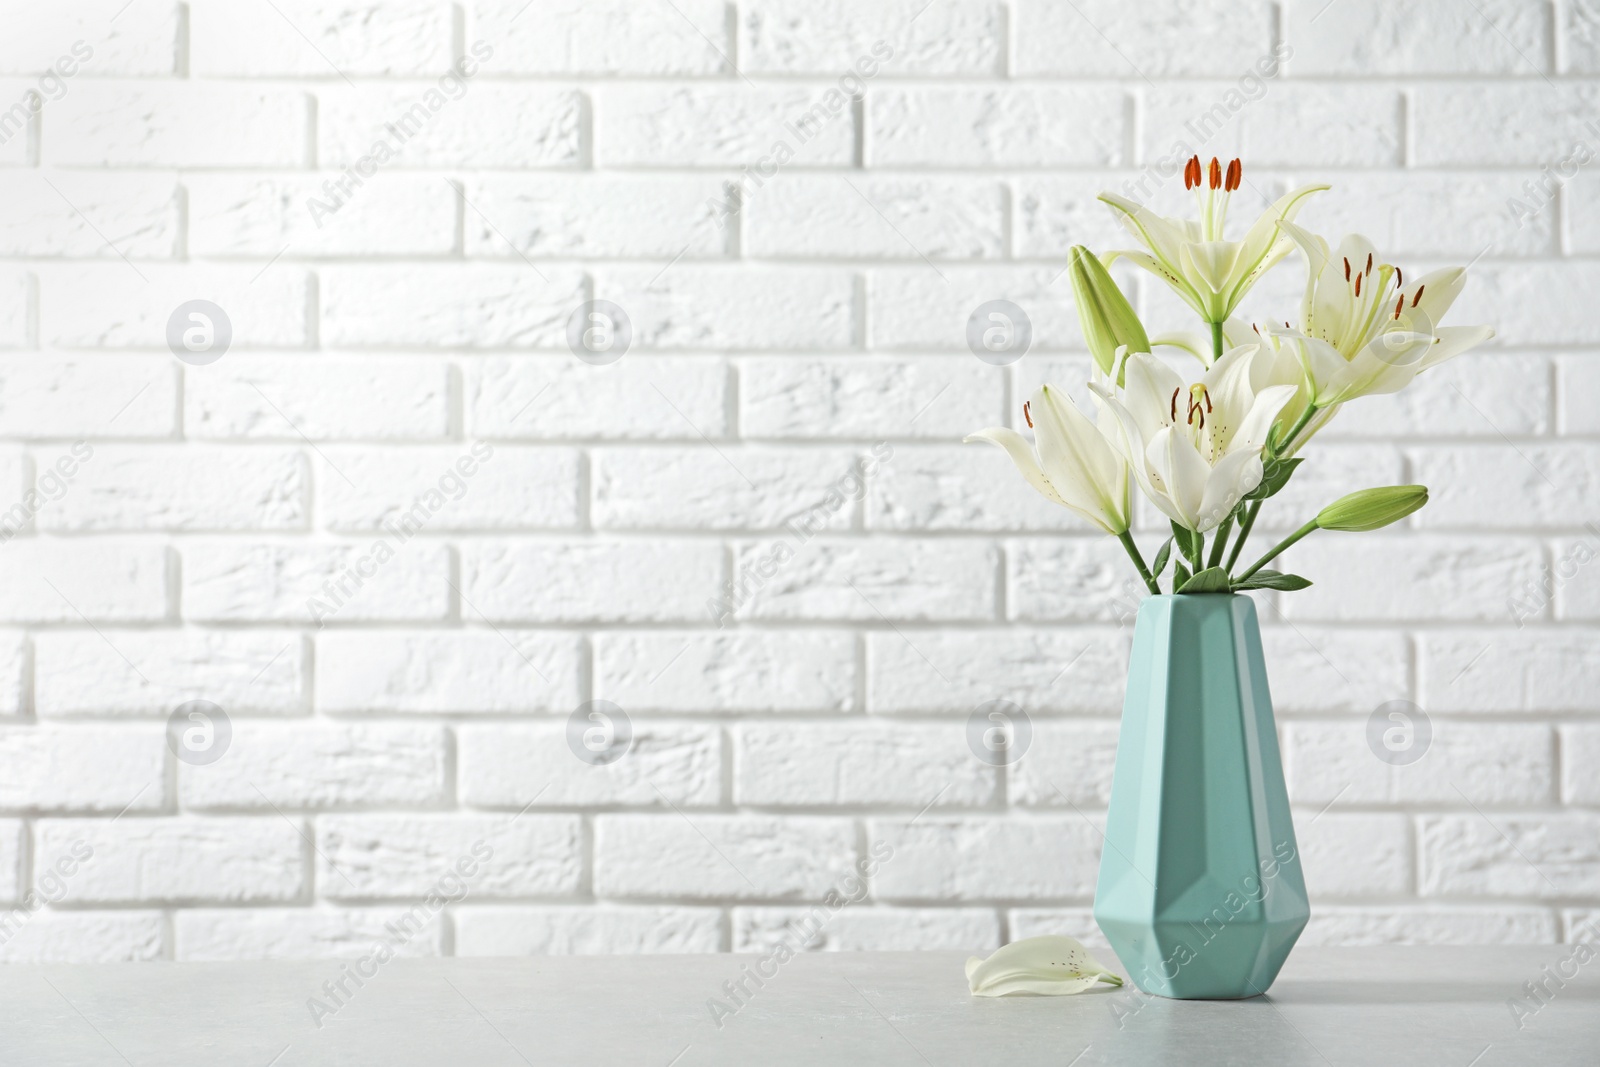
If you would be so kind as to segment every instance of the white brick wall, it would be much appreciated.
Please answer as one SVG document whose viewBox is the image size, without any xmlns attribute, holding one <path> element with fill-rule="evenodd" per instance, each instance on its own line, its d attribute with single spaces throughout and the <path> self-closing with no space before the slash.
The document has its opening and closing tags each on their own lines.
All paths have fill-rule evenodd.
<svg viewBox="0 0 1600 1067">
<path fill-rule="evenodd" d="M 1174 157 L 1244 155 L 1243 213 L 1294 181 L 1335 183 L 1301 218 L 1324 232 L 1365 231 L 1410 268 L 1474 262 L 1459 321 L 1497 323 L 1495 344 L 1341 415 L 1262 528 L 1287 529 L 1333 496 L 1368 483 L 1426 481 L 1434 499 L 1403 530 L 1306 541 L 1292 555 L 1317 586 L 1260 603 L 1318 943 L 1559 940 L 1600 904 L 1600 564 L 1600 193 L 1600 22 L 1575 0 L 1150 0 L 674 0 L 79 0 L 11 4 L 0 63 L 0 511 L 23 505 L 0 559 L 0 960 L 134 960 L 359 955 L 409 914 L 424 916 L 403 954 L 752 951 L 798 934 L 825 893 L 859 898 L 815 936 L 821 949 L 992 948 L 1004 939 L 1063 930 L 1099 942 L 1089 916 L 1128 648 L 1128 569 L 1114 547 L 1028 491 L 1000 454 L 958 443 L 972 428 L 1019 421 L 1018 399 L 1039 380 L 1081 380 L 1087 367 L 1062 270 L 1068 246 L 1123 244 L 1095 192 L 1110 187 L 1175 206 Z M 977 304 L 1003 297 L 1028 311 L 1034 348 L 1006 369 L 971 357 L 963 327 Z M 1000 698 L 1032 717 L 1032 747 L 1011 767 L 980 762 L 968 748 L 967 716 Z M 620 363 L 595 367 L 568 354 L 568 319 L 589 299 L 623 307 L 633 339 Z M 1400 699 L 1431 717 L 1432 750 L 1409 767 L 1378 761 L 1365 741 L 1369 715 Z M 174 310 L 198 298 L 225 309 L 232 347 L 206 366 L 175 359 L 165 340 Z M 227 712 L 229 749 L 208 765 L 178 758 L 163 723 L 195 699 Z M 567 720 L 590 699 L 621 706 L 633 736 L 621 760 L 594 766 Z M 1127 276 L 1153 328 L 1180 324 L 1167 293 Z M 1294 260 L 1252 305 L 1299 298 Z"/>
</svg>

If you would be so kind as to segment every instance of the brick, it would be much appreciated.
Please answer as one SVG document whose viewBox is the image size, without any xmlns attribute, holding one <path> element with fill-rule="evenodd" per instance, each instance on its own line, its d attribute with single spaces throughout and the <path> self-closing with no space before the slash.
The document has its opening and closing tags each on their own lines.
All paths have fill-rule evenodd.
<svg viewBox="0 0 1600 1067">
<path fill-rule="evenodd" d="M 854 126 L 848 93 L 835 86 L 765 87 L 706 85 L 655 86 L 614 84 L 595 90 L 595 163 L 607 167 L 646 166 L 755 166 L 758 175 L 749 179 L 748 188 L 775 166 L 849 166 L 853 156 Z"/>
<path fill-rule="evenodd" d="M 394 815 L 322 816 L 317 823 L 319 893 L 328 898 L 419 898 L 438 891 L 457 898 L 569 895 L 578 889 L 583 871 L 583 831 L 577 816 L 527 814 L 517 817 L 452 814 L 426 815 Z"/>
<path fill-rule="evenodd" d="M 215 764 L 179 767 L 179 790 L 184 809 L 264 809 L 274 811 L 392 805 L 437 806 L 447 801 L 445 776 L 446 737 L 439 727 L 381 724 L 267 723 L 236 721 L 228 749 Z"/>
<path fill-rule="evenodd" d="M 1078 320 L 1071 299 L 1070 281 L 1063 267 L 1033 268 L 1000 268 L 940 267 L 937 273 L 925 265 L 914 268 L 880 268 L 867 273 L 868 308 L 867 341 L 869 348 L 970 352 L 966 326 L 979 307 L 994 300 L 1009 300 L 1025 314 L 1031 327 L 1031 350 L 1081 346 Z"/>
<path fill-rule="evenodd" d="M 769 257 L 861 258 L 925 260 L 999 259 L 1004 253 L 1005 209 L 1003 188 L 993 180 L 857 177 L 812 174 L 784 174 L 745 198 L 742 245 L 746 255 Z"/>
<path fill-rule="evenodd" d="M 1129 622 L 1137 615 L 1137 605 L 1146 591 L 1121 543 L 1107 536 L 1095 538 L 1058 538 L 1009 541 L 1006 546 L 1008 618 L 1021 621 L 1076 621 Z"/>
<path fill-rule="evenodd" d="M 1590 812 L 1546 813 L 1530 816 L 1472 813 L 1423 816 L 1418 821 L 1421 874 L 1419 889 L 1421 896 L 1466 896 L 1573 897 L 1593 894 L 1600 879 L 1600 817 Z"/>
<path fill-rule="evenodd" d="M 35 307 L 38 284 L 34 275 L 20 269 L 0 270 L 0 348 L 21 349 L 36 345 L 41 331 L 37 328 Z"/>
<path fill-rule="evenodd" d="M 1600 207 L 1600 182 L 1591 174 L 1573 174 L 1583 157 L 1580 153 L 1563 157 L 1555 166 L 1547 162 L 1546 168 L 1522 196 L 1519 211 L 1533 210 L 1546 206 L 1542 203 L 1550 198 L 1549 188 L 1553 184 L 1561 186 L 1561 195 L 1567 204 L 1567 246 L 1573 253 L 1592 254 L 1600 250 L 1600 219 L 1596 216 Z"/>
<path fill-rule="evenodd" d="M 927 805 L 980 807 L 993 805 L 1000 797 L 995 770 L 974 756 L 961 723 L 929 725 L 881 722 L 877 723 L 796 723 L 752 724 L 741 727 L 736 736 L 734 799 L 736 804 L 762 806 L 888 806 L 922 808 Z"/>
<path fill-rule="evenodd" d="M 962 0 L 925 12 L 906 2 L 869 6 L 852 5 L 841 0 L 809 5 L 795 0 L 758 0 L 740 7 L 739 54 L 741 68 L 748 73 L 781 74 L 807 73 L 837 76 L 847 88 L 868 77 L 928 74 L 1000 74 L 1005 44 L 1004 18 L 999 5 L 978 0 Z"/>
<path fill-rule="evenodd" d="M 1117 724 L 1099 721 L 1046 719 L 1042 718 L 1030 722 L 1031 741 L 1008 768 L 1008 798 L 1013 805 L 1022 807 L 1095 809 L 1105 807 L 1109 801 L 1119 728 Z"/>
<path fill-rule="evenodd" d="M 1500 435 L 1545 435 L 1551 431 L 1552 376 L 1547 358 L 1533 353 L 1506 355 L 1477 349 L 1419 375 L 1403 392 L 1363 398 L 1343 407 L 1319 435 L 1319 442 L 1358 436 L 1385 439 L 1466 436 L 1500 439 Z M 1328 448 L 1316 445 L 1318 463 L 1305 468 L 1303 475 L 1321 463 Z M 1492 422 L 1485 417 L 1492 410 Z"/>
<path fill-rule="evenodd" d="M 789 530 L 791 539 L 803 532 L 848 529 L 861 493 L 859 468 L 867 450 L 768 449 L 745 447 L 719 448 L 709 454 L 704 447 L 600 448 L 591 452 L 592 522 L 597 529 L 670 529 Z"/>
<path fill-rule="evenodd" d="M 159 545 L 98 540 L 28 538 L 11 541 L 0 554 L 0 581 L 9 593 L 0 610 L 0 618 L 14 622 L 55 623 L 159 621 L 167 617 L 167 551 Z"/>
<path fill-rule="evenodd" d="M 1543 628 L 1519 630 L 1494 629 L 1456 632 L 1445 631 L 1424 633 L 1419 640 L 1419 702 L 1431 711 L 1498 712 L 1600 712 L 1600 657 L 1592 630 Z"/>
<path fill-rule="evenodd" d="M 1509 264 L 1485 261 L 1474 267 L 1460 305 L 1474 308 L 1473 319 L 1493 323 L 1499 336 L 1514 339 L 1518 345 L 1600 345 L 1600 326 L 1586 313 L 1584 302 L 1600 283 L 1600 264 L 1590 259 Z M 1475 397 L 1482 412 L 1492 421 L 1496 418 L 1494 406 L 1487 406 Z"/>
<path fill-rule="evenodd" d="M 602 272 L 595 281 L 595 296 L 619 305 L 631 320 L 633 343 L 641 348 L 689 350 L 764 349 L 841 349 L 852 345 L 854 287 L 851 275 L 834 269 L 767 268 L 695 266 L 684 264 L 668 269 L 615 267 Z"/>
<path fill-rule="evenodd" d="M 356 959 L 372 953 L 377 945 L 387 945 L 396 957 L 441 956 L 442 920 L 436 919 L 407 937 L 396 936 L 394 930 L 414 930 L 414 921 L 406 923 L 408 912 L 395 908 L 270 908 L 184 909 L 174 913 L 175 960 L 190 962 L 277 959 Z"/>
<path fill-rule="evenodd" d="M 305 167 L 312 98 L 294 87 L 260 87 L 224 82 L 76 80 L 72 83 L 71 91 L 52 103 L 40 149 L 41 160 L 54 165 L 132 167 Z"/>
<path fill-rule="evenodd" d="M 1600 928 L 1600 913 L 1593 909 L 1564 909 L 1562 918 L 1565 929 L 1563 940 L 1568 943 L 1593 940 Z"/>
<path fill-rule="evenodd" d="M 612 631 L 598 633 L 594 639 L 594 693 L 631 710 L 694 713 L 745 712 L 841 712 L 857 710 L 854 639 L 847 633 L 766 630 L 712 633 Z"/>
<path fill-rule="evenodd" d="M 455 251 L 456 192 L 444 178 L 381 174 L 365 177 L 346 194 L 338 186 L 348 180 L 336 173 L 305 175 L 189 175 L 184 181 L 189 207 L 189 249 L 192 255 L 271 258 L 277 256 L 445 255 Z"/>
<path fill-rule="evenodd" d="M 102 812 L 143 811 L 163 808 L 166 798 L 164 775 L 166 744 L 164 733 L 152 728 L 93 727 L 8 727 L 0 729 L 0 808 L 22 812 Z"/>
<path fill-rule="evenodd" d="M 468 542 L 462 546 L 462 596 L 474 615 L 498 621 L 580 622 L 591 619 L 608 622 L 698 621 L 704 618 L 706 602 L 721 592 L 724 552 L 719 544 L 702 541 L 649 541 Z"/>
<path fill-rule="evenodd" d="M 566 321 L 585 299 L 583 278 L 574 272 L 552 268 L 540 269 L 520 262 L 515 265 L 477 264 L 375 264 L 327 268 L 322 273 L 322 338 L 325 344 L 347 347 L 394 347 L 398 346 L 552 348 L 566 346 Z"/>
<path fill-rule="evenodd" d="M 346 439 L 443 439 L 451 431 L 449 366 L 433 359 L 396 357 L 369 358 L 243 355 L 185 376 L 185 432 L 188 437 L 218 439 L 277 439 L 287 441 Z M 350 403 L 352 397 L 363 398 L 360 404 Z"/>
<path fill-rule="evenodd" d="M 1404 633 L 1365 626 L 1358 629 L 1272 624 L 1283 619 L 1274 608 L 1257 611 L 1264 626 L 1261 635 L 1273 703 L 1278 713 L 1369 712 L 1381 703 L 1411 696 L 1409 645 Z"/>
<path fill-rule="evenodd" d="M 180 242 L 179 187 L 171 175 L 126 172 L 98 173 L 66 170 L 18 172 L 0 175 L 0 196 L 11 202 L 26 201 L 30 210 L 0 221 L 0 253 L 10 256 L 34 256 L 117 259 L 119 254 L 133 260 L 175 258 Z"/>
<path fill-rule="evenodd" d="M 1079 244 L 1097 250 L 1125 247 L 1130 239 L 1111 208 L 1097 199 L 1100 194 L 1107 191 L 1129 196 L 1123 185 L 1140 177 L 1129 172 L 1088 175 L 1028 175 L 1012 181 L 1012 193 L 1015 251 L 1018 257 L 1056 259 L 1065 267 L 1071 246 Z"/>
<path fill-rule="evenodd" d="M 469 6 L 469 35 L 494 41 L 493 68 L 498 72 L 517 74 L 608 74 L 693 76 L 727 74 L 731 50 L 725 6 L 717 0 L 676 0 L 671 8 L 640 7 L 622 0 L 516 0 L 478 0 Z M 551 26 L 562 26 L 562 32 L 551 33 Z"/>
<path fill-rule="evenodd" d="M 1175 158 L 1201 152 L 1220 157 L 1241 156 L 1253 167 L 1367 167 L 1399 165 L 1402 157 L 1401 98 L 1395 89 L 1369 85 L 1265 83 L 1258 89 L 1234 81 L 1148 88 L 1143 93 L 1145 123 L 1141 138 L 1143 157 L 1154 158 L 1159 152 Z"/>
<path fill-rule="evenodd" d="M 1561 763 L 1562 771 L 1561 794 L 1563 803 L 1577 806 L 1600 807 L 1600 782 L 1588 769 L 1595 765 L 1595 758 L 1600 756 L 1600 724 L 1567 724 L 1560 727 Z"/>
<path fill-rule="evenodd" d="M 723 258 L 730 252 L 730 232 L 720 215 L 726 194 L 727 176 L 717 174 L 677 175 L 581 174 L 536 174 L 474 178 L 465 181 L 465 249 L 468 257 L 501 258 L 522 256 L 584 258 L 616 257 Z"/>
<path fill-rule="evenodd" d="M 1421 85 L 1411 93 L 1413 152 L 1411 164 L 1430 167 L 1448 165 L 1552 165 L 1570 155 L 1580 131 L 1600 100 L 1600 87 L 1584 83 L 1557 84 L 1529 79 L 1506 84 L 1436 83 Z"/>
<path fill-rule="evenodd" d="M 653 438 L 700 440 L 700 432 L 717 439 L 727 434 L 727 397 L 731 372 L 719 359 L 632 356 L 614 365 L 594 367 L 564 355 L 541 357 L 486 357 L 469 361 L 462 370 L 466 433 L 482 437 L 521 439 L 597 438 L 606 439 Z"/>
<path fill-rule="evenodd" d="M 0 902 L 11 903 L 24 903 L 25 893 L 22 878 L 22 867 L 21 863 L 24 847 L 26 825 L 19 819 L 0 819 Z M 53 863 L 54 857 L 46 857 L 44 863 Z"/>
<path fill-rule="evenodd" d="M 297 824 L 274 815 L 262 818 L 132 817 L 102 819 L 40 820 L 35 827 L 40 855 L 76 856 L 75 848 L 93 852 L 66 881 L 65 902 L 115 904 L 207 902 L 239 903 L 295 900 L 306 887 L 305 841 Z"/>
<path fill-rule="evenodd" d="M 1008 943 L 1031 937 L 1064 934 L 1072 936 L 1098 954 L 1103 951 L 1109 955 L 1113 955 L 1093 917 L 1091 907 L 1078 908 L 1014 908 L 1007 911 L 1010 936 Z M 1103 962 L 1106 956 L 1100 956 Z"/>
<path fill-rule="evenodd" d="M 380 545 L 393 550 L 391 542 L 381 538 L 370 543 L 338 544 L 287 542 L 194 541 L 184 543 L 181 598 L 183 617 L 196 622 L 346 622 L 388 620 L 440 621 L 450 616 L 450 552 L 442 545 L 418 544 L 401 548 L 390 560 Z"/>
<path fill-rule="evenodd" d="M 579 92 L 529 83 L 496 83 L 478 79 L 442 91 L 437 81 L 335 86 L 318 94 L 317 159 L 320 165 L 341 169 L 361 165 L 366 169 L 506 168 L 523 169 L 579 166 L 582 159 L 581 132 L 584 126 L 585 100 Z M 492 59 L 482 69 L 496 71 Z"/>
<path fill-rule="evenodd" d="M 509 529 L 572 528 L 578 521 L 578 456 L 572 450 L 518 447 L 477 442 L 470 444 L 393 448 L 332 447 L 321 450 L 323 468 L 318 512 L 328 529 L 381 532 L 400 542 L 422 530 L 431 532 L 472 528 Z"/>
<path fill-rule="evenodd" d="M 811 817 L 777 817 L 757 815 L 614 815 L 595 817 L 594 890 L 601 896 L 767 899 L 796 898 L 819 899 L 843 879 L 854 875 L 855 831 L 848 820 Z"/>
<path fill-rule="evenodd" d="M 1558 28 L 1562 43 L 1561 54 L 1561 72 L 1566 73 L 1591 74 L 1600 73 L 1600 13 L 1589 6 L 1574 4 L 1558 6 L 1560 21 Z"/>
<path fill-rule="evenodd" d="M 1334 234 L 1360 233 L 1370 237 L 1383 257 L 1397 261 L 1408 274 L 1411 268 L 1401 257 L 1449 257 L 1466 263 L 1488 248 L 1500 256 L 1535 256 L 1555 253 L 1559 226 L 1553 198 L 1529 193 L 1544 180 L 1532 171 L 1494 172 L 1452 168 L 1447 172 L 1363 172 L 1331 178 L 1332 189 L 1308 202 L 1300 220 L 1335 241 Z M 1296 175 L 1295 184 L 1331 179 L 1308 172 Z M 1453 318 L 1471 313 L 1467 305 L 1458 305 Z"/>
<path fill-rule="evenodd" d="M 163 958 L 163 915 L 159 910 L 89 912 L 39 911 L 0 945 L 0 960 L 14 963 L 87 964 L 155 961 Z"/>
<path fill-rule="evenodd" d="M 979 442 L 956 446 L 898 446 L 882 470 L 870 477 L 865 520 L 868 530 L 927 531 L 1023 531 L 1046 530 L 1090 534 L 1099 530 L 1075 513 L 1044 498 L 1024 480 L 1008 456 L 990 444 Z M 968 421 L 968 430 L 981 429 L 979 421 Z M 990 418 L 981 420 L 997 426 L 1003 421 Z M 1132 571 L 1126 555 L 1122 554 L 1123 563 Z"/>
<path fill-rule="evenodd" d="M 307 466 L 299 449 L 274 447 L 245 449 L 197 445 L 106 445 L 96 449 L 92 461 L 83 463 L 72 489 L 36 516 L 39 529 L 66 532 L 129 530 L 176 530 L 193 531 L 259 529 L 282 530 L 304 529 L 307 519 Z"/>
<path fill-rule="evenodd" d="M 1554 743 L 1550 728 L 1541 724 L 1484 724 L 1443 721 L 1430 722 L 1431 740 L 1421 760 L 1400 767 L 1379 760 L 1368 745 L 1366 720 L 1353 718 L 1340 722 L 1294 722 L 1283 725 L 1284 755 L 1292 802 L 1319 807 L 1330 803 L 1393 805 L 1420 804 L 1460 805 L 1464 793 L 1477 803 L 1503 806 L 1552 803 L 1555 791 Z"/>
<path fill-rule="evenodd" d="M 1544 909 L 1504 905 L 1488 908 L 1432 906 L 1424 907 L 1371 906 L 1366 908 L 1318 905 L 1298 944 L 1313 946 L 1533 944 L 1549 943 L 1558 936 L 1554 914 Z"/>
<path fill-rule="evenodd" d="M 1578 443 L 1544 444 L 1499 444 L 1419 446 L 1409 451 L 1416 479 L 1432 488 L 1429 505 L 1417 514 L 1419 526 L 1440 528 L 1461 527 L 1530 528 L 1542 526 L 1577 526 L 1594 518 L 1593 509 L 1585 503 L 1600 492 L 1600 446 Z M 1491 497 L 1483 492 L 1484 485 L 1496 488 Z"/>
<path fill-rule="evenodd" d="M 41 717 L 116 716 L 165 716 L 189 700 L 210 700 L 231 714 L 296 714 L 305 710 L 305 649 L 301 638 L 290 634 L 241 632 L 104 630 L 97 632 L 41 632 L 34 636 L 34 702 Z"/>
<path fill-rule="evenodd" d="M 904 901 L 1041 900 L 1092 897 L 1102 839 L 1096 824 L 1075 814 L 1067 819 L 1008 820 L 992 818 L 957 819 L 927 816 L 913 822 L 889 819 L 871 819 L 867 833 L 874 849 L 892 848 L 872 882 L 872 895 L 877 900 Z"/>
<path fill-rule="evenodd" d="M 866 111 L 867 164 L 874 167 L 955 166 L 1043 167 L 1047 166 L 1114 167 L 1126 164 L 1128 100 L 1119 89 L 1094 87 L 894 88 L 875 86 L 868 91 Z"/>
<path fill-rule="evenodd" d="M 1338 533 L 1324 533 L 1321 539 L 1303 541 L 1284 556 L 1284 568 L 1320 583 L 1287 598 L 1285 616 L 1295 620 L 1502 620 L 1507 598 L 1526 581 L 1535 579 L 1544 560 L 1535 542 L 1503 537 L 1375 534 L 1347 538 Z M 1425 476 L 1419 480 L 1432 485 L 1448 484 L 1447 478 Z"/>
<path fill-rule="evenodd" d="M 996 369 L 962 357 L 886 358 L 837 357 L 806 359 L 787 356 L 750 359 L 740 362 L 740 427 L 744 438 L 776 438 L 859 437 L 865 439 L 960 436 L 984 424 L 999 425 L 1004 381 Z M 874 482 L 894 478 L 892 449 L 887 469 Z"/>
<path fill-rule="evenodd" d="M 1525 585 L 1507 608 L 1519 624 L 1529 619 L 1542 616 L 1552 595 L 1554 599 L 1553 615 L 1557 620 L 1600 620 L 1600 569 L 1589 566 L 1600 554 L 1600 527 L 1589 521 L 1580 536 L 1558 538 L 1552 542 L 1550 568 L 1530 587 Z"/>
<path fill-rule="evenodd" d="M 759 907 L 733 908 L 733 952 L 769 954 L 781 944 L 792 949 L 828 952 L 864 952 L 993 951 L 1000 943 L 999 920 L 993 910 L 977 908 L 890 908 L 856 905 L 830 913 L 826 906 L 809 909 Z"/>
<path fill-rule="evenodd" d="M 1128 654 L 1126 634 L 1108 628 L 1081 632 L 1013 629 L 1001 631 L 919 631 L 913 634 L 875 633 L 867 634 L 868 709 L 875 713 L 957 713 L 965 716 L 990 700 L 1006 699 L 1031 712 L 1114 713 L 1122 708 Z"/>
<path fill-rule="evenodd" d="M 0 360 L 0 434 L 22 438 L 171 437 L 176 427 L 178 376 L 175 361 L 165 357 L 32 354 Z M 40 476 L 66 458 L 62 476 L 76 468 L 71 444 L 41 446 L 35 460 Z"/>
<path fill-rule="evenodd" d="M 389 0 L 377 5 L 330 3 L 325 0 L 286 0 L 281 7 L 245 7 L 205 0 L 193 6 L 189 28 L 189 56 L 193 71 L 203 76 L 266 76 L 393 75 L 441 73 L 451 65 L 452 20 L 450 7 L 435 0 Z"/>
<path fill-rule="evenodd" d="M 590 905 L 569 907 L 489 906 L 460 908 L 454 912 L 455 956 L 629 955 L 667 953 L 714 953 L 721 948 L 721 910 L 708 907 L 620 907 Z"/>
<path fill-rule="evenodd" d="M 1242 78 L 1254 70 L 1269 77 L 1276 75 L 1279 65 L 1272 51 L 1274 20 L 1272 7 L 1265 3 L 1184 3 L 1172 0 L 1134 5 L 1107 0 L 1091 0 L 1078 6 L 1057 6 L 1045 0 L 1028 0 L 1015 8 L 1014 31 L 1017 44 L 1014 73 L 1022 76 L 1121 77 L 1225 76 Z"/>
<path fill-rule="evenodd" d="M 519 809 L 534 802 L 546 807 L 579 807 L 621 805 L 710 806 L 721 801 L 722 742 L 719 730 L 711 726 L 640 721 L 631 723 L 631 741 L 625 753 L 613 763 L 598 766 L 579 759 L 570 748 L 568 721 L 514 726 L 468 725 L 457 730 L 461 802 L 471 806 Z"/>
<path fill-rule="evenodd" d="M 742 543 L 734 549 L 735 590 L 750 590 L 737 609 L 737 617 L 752 619 L 815 619 L 951 621 L 993 618 L 1000 556 L 994 547 L 981 541 L 932 540 L 900 541 L 813 539 L 794 551 L 787 541 Z"/>
<path fill-rule="evenodd" d="M 1600 412 L 1594 405 L 1584 403 L 1583 397 L 1593 395 L 1593 390 L 1600 388 L 1600 361 L 1586 355 L 1557 357 L 1556 370 L 1559 381 L 1559 424 L 1561 432 L 1568 435 L 1600 435 Z"/>
<path fill-rule="evenodd" d="M 437 714 L 462 713 L 529 713 L 569 711 L 579 703 L 577 639 L 547 634 L 471 630 L 459 631 L 321 633 L 318 639 L 320 668 L 315 681 L 315 706 L 324 713 L 386 712 Z"/>
<path fill-rule="evenodd" d="M 27 708 L 27 687 L 30 676 L 30 661 L 27 637 L 20 631 L 0 631 L 0 716 L 14 716 L 22 714 Z"/>
<path fill-rule="evenodd" d="M 308 344 L 307 309 L 310 291 L 308 274 L 281 262 L 267 269 L 254 266 L 145 264 L 135 267 L 119 262 L 55 265 L 39 268 L 39 337 L 56 348 L 138 348 L 168 352 L 168 325 L 183 304 L 199 299 L 211 301 L 225 313 L 232 334 L 228 350 L 265 347 L 294 348 Z"/>
<path fill-rule="evenodd" d="M 1328 812 L 1315 819 L 1300 819 L 1296 831 L 1305 884 L 1318 898 L 1369 897 L 1410 894 L 1412 888 L 1410 832 L 1407 817 L 1397 814 L 1349 814 Z"/>
<path fill-rule="evenodd" d="M 1358 0 L 1332 20 L 1320 21 L 1318 7 L 1298 4 L 1291 9 L 1284 35 L 1297 44 L 1290 64 L 1295 75 L 1409 76 L 1439 74 L 1499 74 L 1524 76 L 1552 71 L 1550 9 L 1536 0 L 1503 0 L 1475 9 L 1442 4 L 1396 6 L 1375 0 Z"/>
<path fill-rule="evenodd" d="M 82 75 L 172 75 L 177 73 L 177 51 L 180 34 L 181 4 L 169 2 L 140 4 L 132 10 L 123 10 L 121 0 L 89 0 L 69 7 L 48 5 L 19 8 L 8 40 L 0 48 L 0 72 L 35 76 L 50 66 L 70 78 Z M 56 64 L 62 58 L 68 61 L 63 67 Z"/>
</svg>

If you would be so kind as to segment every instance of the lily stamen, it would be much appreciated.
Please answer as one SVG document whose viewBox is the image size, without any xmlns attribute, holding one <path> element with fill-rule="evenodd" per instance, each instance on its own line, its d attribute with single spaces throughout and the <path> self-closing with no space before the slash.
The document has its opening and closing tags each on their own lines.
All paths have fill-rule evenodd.
<svg viewBox="0 0 1600 1067">
<path fill-rule="evenodd" d="M 1030 429 L 1034 427 L 1029 409 L 1029 402 L 1025 402 L 1023 406 L 1023 411 L 1027 424 Z"/>
<path fill-rule="evenodd" d="M 1425 288 L 1425 285 L 1421 285 L 1415 293 L 1412 303 L 1412 308 L 1416 307 Z"/>
</svg>

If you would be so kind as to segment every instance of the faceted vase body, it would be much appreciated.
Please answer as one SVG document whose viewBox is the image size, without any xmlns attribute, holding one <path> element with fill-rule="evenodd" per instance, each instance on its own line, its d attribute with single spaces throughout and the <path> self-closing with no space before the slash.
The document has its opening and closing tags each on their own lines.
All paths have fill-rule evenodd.
<svg viewBox="0 0 1600 1067">
<path fill-rule="evenodd" d="M 1180 999 L 1231 999 L 1260 995 L 1271 985 L 1310 915 L 1286 791 L 1254 604 L 1243 595 L 1159 595 L 1146 599 L 1138 612 L 1094 908 L 1097 923 L 1137 986 L 1146 993 Z"/>
</svg>

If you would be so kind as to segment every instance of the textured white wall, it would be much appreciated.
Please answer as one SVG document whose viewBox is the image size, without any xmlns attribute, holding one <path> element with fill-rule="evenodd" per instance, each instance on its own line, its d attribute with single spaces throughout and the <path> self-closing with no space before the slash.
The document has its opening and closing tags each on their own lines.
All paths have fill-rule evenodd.
<svg viewBox="0 0 1600 1067">
<path fill-rule="evenodd" d="M 1192 151 L 1246 160 L 1235 227 L 1290 181 L 1336 184 L 1302 219 L 1327 233 L 1361 228 L 1406 269 L 1475 262 L 1454 322 L 1498 324 L 1495 344 L 1340 417 L 1269 516 L 1281 528 L 1347 489 L 1417 479 L 1434 495 L 1405 530 L 1307 542 L 1291 560 L 1317 587 L 1260 603 L 1314 913 L 1306 941 L 1556 941 L 1600 904 L 1600 566 L 1600 314 L 1600 12 L 1590 0 L 1547 2 L 802 0 L 9 1 L 0 65 L 0 495 L 15 533 L 0 551 L 0 953 L 6 959 L 190 959 L 359 952 L 381 939 L 417 953 L 716 951 L 767 945 L 861 864 L 874 868 L 869 898 L 836 911 L 822 934 L 828 948 L 982 947 L 1049 928 L 1092 936 L 1091 901 L 1129 635 L 1120 550 L 1033 496 L 999 452 L 958 443 L 969 430 L 1016 419 L 1027 388 L 1086 372 L 1062 266 L 1070 243 L 1123 247 L 1095 191 L 1128 188 L 1174 205 L 1175 159 Z M 632 750 L 608 767 L 585 764 L 568 747 L 568 715 L 588 699 L 611 700 L 631 717 Z M 967 350 L 966 317 L 996 298 L 1025 309 L 1034 341 L 1020 363 L 994 368 Z M 1026 709 L 1034 736 L 1020 763 L 995 769 L 968 749 L 968 715 L 995 698 Z M 1420 763 L 1391 767 L 1367 747 L 1368 717 L 1395 699 L 1420 704 L 1435 735 Z M 620 362 L 591 366 L 568 351 L 568 319 L 590 298 L 622 307 L 633 336 Z M 221 707 L 233 732 L 213 764 L 177 759 L 165 723 L 192 699 Z M 168 319 L 192 299 L 222 308 L 232 341 L 215 363 L 169 352 Z M 1251 307 L 1292 316 L 1302 268 L 1291 259 Z M 1168 293 L 1134 282 L 1151 322 L 1178 325 Z M 719 627 L 711 606 L 732 584 L 738 609 Z"/>
</svg>

